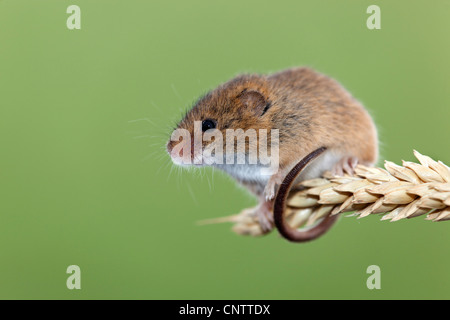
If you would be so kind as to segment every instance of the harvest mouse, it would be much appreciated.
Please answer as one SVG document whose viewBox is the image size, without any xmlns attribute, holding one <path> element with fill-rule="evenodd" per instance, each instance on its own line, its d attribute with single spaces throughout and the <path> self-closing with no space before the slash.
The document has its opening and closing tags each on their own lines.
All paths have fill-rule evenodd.
<svg viewBox="0 0 450 320">
<path fill-rule="evenodd" d="M 225 171 L 253 193 L 259 200 L 258 206 L 253 209 L 261 225 L 266 231 L 273 228 L 273 204 L 277 189 L 285 176 L 300 160 L 317 148 L 325 147 L 326 151 L 304 169 L 297 179 L 303 180 L 319 177 L 324 171 L 329 170 L 336 175 L 351 174 L 357 164 L 372 165 L 378 160 L 378 144 L 376 128 L 369 114 L 360 103 L 356 100 L 336 81 L 307 67 L 289 69 L 268 75 L 251 74 L 241 75 L 219 86 L 199 99 L 179 123 L 177 129 L 186 133 L 183 139 L 171 139 L 167 144 L 167 149 L 174 163 L 184 165 L 183 159 L 194 160 L 194 165 L 200 166 L 211 165 Z M 259 163 L 213 163 L 209 157 L 199 156 L 217 139 L 204 139 L 199 143 L 194 143 L 196 131 L 200 131 L 200 136 L 214 130 L 222 134 L 224 144 L 229 143 L 226 131 L 230 129 L 246 131 L 253 128 L 257 133 L 258 143 L 262 136 L 259 132 L 267 132 L 266 141 L 273 142 L 272 132 L 278 132 L 278 170 L 269 174 L 264 174 Z M 248 161 L 248 150 L 253 146 L 250 139 L 245 139 L 245 148 L 240 150 Z M 239 153 L 236 146 L 227 150 L 224 145 L 222 150 L 224 159 L 234 151 L 234 156 Z M 231 144 L 235 143 L 233 136 Z"/>
</svg>

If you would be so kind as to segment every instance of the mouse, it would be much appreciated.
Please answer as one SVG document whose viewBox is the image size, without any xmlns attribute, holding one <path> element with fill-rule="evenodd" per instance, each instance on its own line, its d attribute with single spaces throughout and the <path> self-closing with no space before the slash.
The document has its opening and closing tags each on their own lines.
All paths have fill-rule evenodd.
<svg viewBox="0 0 450 320">
<path fill-rule="evenodd" d="M 337 176 L 353 173 L 357 165 L 373 166 L 378 160 L 378 137 L 375 123 L 366 108 L 357 100 L 336 80 L 309 67 L 295 67 L 268 74 L 247 73 L 239 75 L 221 84 L 198 99 L 186 113 L 174 129 L 166 147 L 173 163 L 182 166 L 210 166 L 220 169 L 229 175 L 256 197 L 258 205 L 251 209 L 265 232 L 274 228 L 274 200 L 278 189 L 286 176 L 301 159 L 319 148 L 323 148 L 323 152 L 306 166 L 296 178 L 296 182 L 320 177 L 326 170 Z M 275 152 L 267 147 L 269 156 L 277 157 L 275 170 L 261 170 L 268 167 L 257 161 L 249 162 L 249 150 L 261 147 L 257 144 L 263 140 L 267 142 L 276 144 Z M 248 137 L 244 141 L 244 147 L 238 150 L 236 137 L 226 135 L 229 131 L 256 132 L 256 142 Z M 243 156 L 244 161 L 211 161 L 211 154 L 219 154 L 215 159 L 236 159 L 236 155 Z M 215 141 L 231 147 L 227 148 L 216 143 L 214 153 L 206 152 Z M 205 136 L 212 131 L 216 133 L 212 139 L 210 134 L 208 139 L 194 139 Z"/>
</svg>

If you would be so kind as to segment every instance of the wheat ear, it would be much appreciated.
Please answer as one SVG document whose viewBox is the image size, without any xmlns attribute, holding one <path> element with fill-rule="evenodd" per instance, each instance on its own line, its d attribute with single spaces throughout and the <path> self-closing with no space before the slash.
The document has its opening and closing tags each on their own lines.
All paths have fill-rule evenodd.
<svg viewBox="0 0 450 320">
<path fill-rule="evenodd" d="M 354 212 L 349 216 L 356 216 L 360 218 L 375 214 L 381 214 L 381 220 L 397 221 L 403 219 L 426 215 L 426 220 L 439 221 L 450 220 L 450 168 L 440 161 L 436 161 L 414 150 L 414 154 L 420 163 L 404 161 L 401 166 L 389 161 L 385 161 L 385 169 L 358 165 L 353 176 L 347 175 L 340 177 L 332 176 L 328 171 L 321 178 L 304 181 L 292 188 L 288 196 L 285 218 L 289 225 L 294 228 L 309 228 L 328 215 L 336 215 L 348 212 Z M 258 236 L 264 234 L 252 209 L 246 209 L 239 214 L 233 216 L 229 219 L 209 220 L 213 223 L 226 221 L 234 223 L 233 229 L 237 234 Z"/>
</svg>

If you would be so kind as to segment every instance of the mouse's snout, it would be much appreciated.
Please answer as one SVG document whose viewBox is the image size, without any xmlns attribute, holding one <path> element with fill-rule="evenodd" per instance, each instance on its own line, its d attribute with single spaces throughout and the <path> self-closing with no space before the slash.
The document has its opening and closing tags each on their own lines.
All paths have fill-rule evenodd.
<svg viewBox="0 0 450 320">
<path fill-rule="evenodd" d="M 181 165 L 188 165 L 192 164 L 193 156 L 194 158 L 193 151 L 193 147 L 192 142 L 189 136 L 185 137 L 181 137 L 179 141 L 171 138 L 166 145 L 166 149 L 172 160 L 174 164 Z"/>
<path fill-rule="evenodd" d="M 174 141 L 170 140 L 166 143 L 166 151 L 167 151 L 170 156 L 173 149 L 173 142 Z"/>
<path fill-rule="evenodd" d="M 183 141 L 177 141 L 169 140 L 166 145 L 166 149 L 172 160 L 175 164 L 180 164 L 184 154 L 184 149 L 182 145 L 178 145 L 183 143 Z"/>
</svg>

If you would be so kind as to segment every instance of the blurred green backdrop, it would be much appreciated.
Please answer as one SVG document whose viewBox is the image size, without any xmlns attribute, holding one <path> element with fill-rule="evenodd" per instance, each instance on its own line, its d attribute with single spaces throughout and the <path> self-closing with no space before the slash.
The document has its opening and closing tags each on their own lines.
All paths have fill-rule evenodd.
<svg viewBox="0 0 450 320">
<path fill-rule="evenodd" d="M 355 1 L 223 1 L 1 0 L 0 9 L 0 299 L 55 299 L 423 299 L 450 298 L 450 256 L 445 244 L 450 241 L 450 222 L 432 223 L 419 218 L 395 223 L 380 222 L 378 217 L 344 218 L 324 237 L 308 244 L 290 244 L 274 233 L 264 238 L 240 237 L 230 231 L 230 225 L 197 226 L 195 221 L 236 213 L 256 202 L 220 172 L 179 170 L 173 167 L 163 147 L 172 127 L 197 96 L 241 72 L 270 72 L 293 66 L 308 65 L 336 78 L 367 106 L 377 122 L 382 143 L 381 160 L 413 160 L 412 149 L 449 163 L 450 75 L 450 1 Z M 81 290 L 66 289 L 66 267 L 75 263 L 81 267 Z M 381 290 L 366 289 L 366 268 L 373 264 L 381 267 Z M 366 29 L 367 9 L 372 3 L 381 6 L 381 30 Z M 73 3 L 81 7 L 81 30 L 68 30 L 66 8 Z"/>
</svg>

